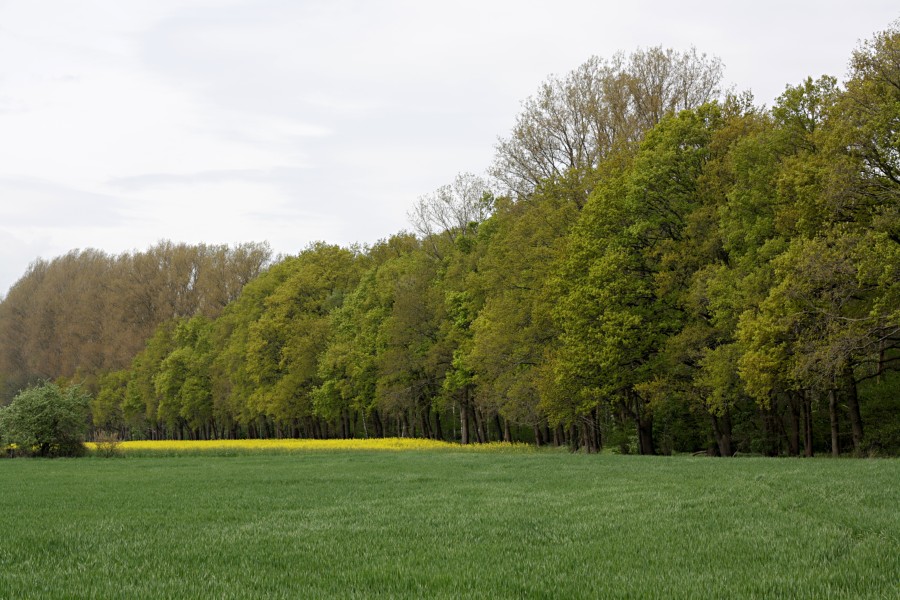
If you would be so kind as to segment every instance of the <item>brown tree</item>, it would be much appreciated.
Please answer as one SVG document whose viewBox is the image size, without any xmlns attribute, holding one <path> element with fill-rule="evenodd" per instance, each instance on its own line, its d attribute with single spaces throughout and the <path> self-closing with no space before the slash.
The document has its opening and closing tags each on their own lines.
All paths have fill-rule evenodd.
<svg viewBox="0 0 900 600">
<path fill-rule="evenodd" d="M 564 77 L 551 77 L 542 84 L 537 93 L 526 100 L 509 137 L 498 140 L 492 174 L 504 188 L 520 196 L 529 195 L 542 180 L 558 178 L 567 171 L 596 167 L 602 159 L 619 146 L 633 143 L 667 114 L 697 107 L 719 95 L 722 72 L 721 60 L 697 53 L 695 49 L 683 52 L 655 47 L 645 50 L 638 50 L 627 56 L 618 53 L 609 61 L 594 56 Z"/>
</svg>

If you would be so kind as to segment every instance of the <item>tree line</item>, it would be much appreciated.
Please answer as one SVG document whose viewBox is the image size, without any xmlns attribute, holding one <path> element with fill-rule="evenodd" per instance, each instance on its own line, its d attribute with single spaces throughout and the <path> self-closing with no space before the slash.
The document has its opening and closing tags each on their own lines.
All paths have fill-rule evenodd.
<svg viewBox="0 0 900 600">
<path fill-rule="evenodd" d="M 141 438 L 425 436 L 469 443 L 500 439 L 649 454 L 679 452 L 790 454 L 896 452 L 900 449 L 900 92 L 900 30 L 894 26 L 858 46 L 843 86 L 829 75 L 788 86 L 771 109 L 755 106 L 749 94 L 721 93 L 721 63 L 704 55 L 653 48 L 605 60 L 593 58 L 563 78 L 551 77 L 525 102 L 510 136 L 500 139 L 490 181 L 468 173 L 419 200 L 410 213 L 413 231 L 398 233 L 368 248 L 313 244 L 298 255 L 271 261 L 266 247 L 249 245 L 235 249 L 162 245 L 144 254 L 112 258 L 90 250 L 33 265 L 0 305 L 0 365 L 6 397 L 38 377 L 83 382 L 92 392 L 93 426 Z"/>
<path fill-rule="evenodd" d="M 0 304 L 0 404 L 8 403 L 17 391 L 36 381 L 60 378 L 82 381 L 94 390 L 99 374 L 126 368 L 160 324 L 175 318 L 202 315 L 213 318 L 238 296 L 244 285 L 256 277 L 271 261 L 271 251 L 267 244 L 243 244 L 236 247 L 180 244 L 164 241 L 145 251 L 112 256 L 94 249 L 76 250 L 51 260 L 37 259 L 10 289 Z"/>
</svg>

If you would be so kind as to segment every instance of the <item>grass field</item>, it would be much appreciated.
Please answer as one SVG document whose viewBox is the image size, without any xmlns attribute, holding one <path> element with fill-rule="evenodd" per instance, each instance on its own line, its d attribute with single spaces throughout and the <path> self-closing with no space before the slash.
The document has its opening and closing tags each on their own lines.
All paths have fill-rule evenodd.
<svg viewBox="0 0 900 600">
<path fill-rule="evenodd" d="M 717 459 L 571 455 L 566 453 L 378 452 L 348 451 L 216 456 L 149 457 L 114 459 L 0 460 L 0 598 L 311 598 L 324 597 L 471 598 L 900 598 L 900 460 Z"/>
</svg>

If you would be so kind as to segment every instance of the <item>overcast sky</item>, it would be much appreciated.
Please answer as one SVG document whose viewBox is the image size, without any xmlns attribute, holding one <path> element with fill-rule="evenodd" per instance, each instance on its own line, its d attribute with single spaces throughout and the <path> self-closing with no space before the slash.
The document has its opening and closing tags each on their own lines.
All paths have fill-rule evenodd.
<svg viewBox="0 0 900 600">
<path fill-rule="evenodd" d="M 691 47 L 723 59 L 728 84 L 753 91 L 758 103 L 770 105 L 786 86 L 825 73 L 843 78 L 850 53 L 857 44 L 900 17 L 897 0 L 712 2 L 465 0 L 451 2 L 331 0 L 0 0 L 0 297 L 36 257 L 51 258 L 75 248 L 99 248 L 111 253 L 144 249 L 164 238 L 197 244 L 268 240 L 276 252 L 296 253 L 312 241 L 371 243 L 409 226 L 406 215 L 414 201 L 466 171 L 483 174 L 492 161 L 496 138 L 509 132 L 522 101 L 550 74 L 564 74 L 589 58 L 658 45 L 682 50 Z"/>
</svg>

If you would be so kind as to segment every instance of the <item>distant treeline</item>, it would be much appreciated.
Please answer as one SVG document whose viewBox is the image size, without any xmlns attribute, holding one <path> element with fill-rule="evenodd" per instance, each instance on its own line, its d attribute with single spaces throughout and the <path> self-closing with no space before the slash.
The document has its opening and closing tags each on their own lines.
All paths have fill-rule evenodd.
<svg viewBox="0 0 900 600">
<path fill-rule="evenodd" d="M 173 319 L 202 315 L 208 318 L 216 318 L 226 306 L 237 298 L 244 285 L 258 276 L 271 260 L 271 252 L 267 244 L 246 244 L 235 247 L 160 243 L 146 251 L 112 256 L 97 250 L 76 250 L 52 260 L 37 260 L 10 290 L 0 307 L 0 404 L 7 404 L 20 389 L 35 381 L 60 378 L 81 381 L 96 390 L 96 378 L 107 372 L 128 368 L 159 326 Z"/>
<path fill-rule="evenodd" d="M 138 438 L 422 436 L 471 442 L 505 439 L 645 453 L 698 452 L 717 454 L 897 453 L 900 449 L 900 72 L 900 28 L 893 26 L 860 46 L 851 57 L 849 79 L 842 85 L 827 75 L 788 87 L 771 110 L 755 106 L 750 96 L 720 93 L 721 64 L 703 55 L 656 48 L 606 60 L 594 58 L 563 78 L 550 78 L 524 105 L 510 136 L 499 141 L 492 183 L 467 174 L 420 200 L 411 212 L 414 233 L 401 232 L 369 248 L 348 248 L 319 244 L 272 264 L 266 246 L 194 247 L 163 244 L 145 253 L 116 257 L 89 250 L 33 265 L 0 305 L 0 370 L 6 402 L 23 386 L 43 377 L 85 383 L 93 393 L 93 426 Z"/>
</svg>

